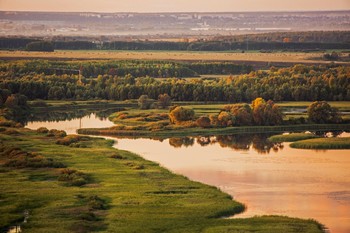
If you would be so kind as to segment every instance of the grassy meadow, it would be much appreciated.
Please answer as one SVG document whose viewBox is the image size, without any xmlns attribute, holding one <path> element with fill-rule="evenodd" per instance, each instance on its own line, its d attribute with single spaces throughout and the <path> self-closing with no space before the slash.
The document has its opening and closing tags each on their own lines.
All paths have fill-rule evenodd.
<svg viewBox="0 0 350 233">
<path fill-rule="evenodd" d="M 4 51 L 0 51 L 0 58 L 4 59 L 23 58 L 58 59 L 105 59 L 128 60 L 168 60 L 191 61 L 233 61 L 256 62 L 260 62 L 269 63 L 267 62 L 285 63 L 324 64 L 331 63 L 328 61 L 323 61 L 320 59 L 324 53 L 309 53 L 297 52 L 293 53 L 289 52 L 267 53 L 262 53 L 255 51 L 246 53 L 228 52 L 212 52 L 204 51 L 206 52 L 182 51 L 125 51 L 87 50 L 57 50 L 53 52 L 40 52 L 18 51 Z"/>
<path fill-rule="evenodd" d="M 0 211 L 3 215 L 0 219 L 0 228 L 2 232 L 12 226 L 20 224 L 24 232 L 117 232 L 277 232 L 323 232 L 321 225 L 312 220 L 302 220 L 293 218 L 274 216 L 267 216 L 244 219 L 225 219 L 221 217 L 241 212 L 245 207 L 216 188 L 191 181 L 182 176 L 174 174 L 154 163 L 147 161 L 132 153 L 112 148 L 112 141 L 102 139 L 73 136 L 64 137 L 58 134 L 51 135 L 44 130 L 39 132 L 20 128 L 1 128 L 0 137 L 1 144 L 0 161 L 0 180 L 1 194 Z M 86 183 L 75 183 L 69 181 L 80 179 L 77 174 L 84 174 Z M 28 217 L 27 223 L 23 223 L 24 215 Z M 61 166 L 51 166 L 50 164 L 58 164 Z"/>
</svg>

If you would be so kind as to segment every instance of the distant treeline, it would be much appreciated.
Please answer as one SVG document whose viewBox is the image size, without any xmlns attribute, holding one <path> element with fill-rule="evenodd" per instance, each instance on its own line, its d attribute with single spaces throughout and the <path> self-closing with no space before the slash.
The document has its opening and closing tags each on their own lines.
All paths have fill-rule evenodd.
<svg viewBox="0 0 350 233">
<path fill-rule="evenodd" d="M 18 61 L 4 62 L 0 63 L 0 71 L 5 72 L 11 75 L 40 74 L 50 75 L 77 74 L 81 74 L 86 77 L 96 77 L 99 75 L 123 76 L 130 75 L 136 77 L 143 77 L 148 76 L 157 78 L 180 77 L 193 77 L 204 74 L 239 74 L 248 73 L 253 70 L 252 66 L 241 64 L 235 64 L 231 62 L 196 62 L 192 63 L 161 61 L 106 61 L 59 61 L 37 60 L 29 60 L 25 61 Z"/>
<path fill-rule="evenodd" d="M 72 38 L 65 40 L 60 40 L 54 39 L 50 40 L 53 49 L 66 50 L 167 50 L 190 51 L 241 51 L 252 50 L 271 51 L 275 50 L 298 51 L 320 50 L 339 49 L 346 50 L 350 49 L 350 32 L 292 32 L 286 33 L 281 32 L 275 33 L 233 36 L 231 37 L 218 37 L 211 40 L 204 40 L 189 42 L 146 41 L 102 41 L 90 38 L 85 40 L 75 40 Z M 6 38 L 4 37 L 0 39 L 0 49 L 24 49 L 31 50 L 27 45 L 33 42 L 37 42 L 48 43 L 40 38 L 33 39 L 27 38 Z"/>
<path fill-rule="evenodd" d="M 249 102 L 259 97 L 276 101 L 310 101 L 323 100 L 327 101 L 350 100 L 350 67 L 340 66 L 313 66 L 297 65 L 292 67 L 279 69 L 273 68 L 267 71 L 256 71 L 246 74 L 224 78 L 212 78 L 184 79 L 170 78 L 161 80 L 148 77 L 135 77 L 128 75 L 121 77 L 110 75 L 100 75 L 96 78 L 82 78 L 77 75 L 47 75 L 31 73 L 22 75 L 11 71 L 0 71 L 0 102 L 6 100 L 10 94 L 21 94 L 26 96 L 30 99 L 41 99 L 58 100 L 62 99 L 77 100 L 100 99 L 118 100 L 137 99 L 142 95 L 146 95 L 150 98 L 157 99 L 160 94 L 168 94 L 173 100 L 180 101 L 223 101 L 232 103 L 241 102 Z"/>
<path fill-rule="evenodd" d="M 259 42 L 294 42 L 315 43 L 313 42 L 320 43 L 350 43 L 350 31 L 306 31 L 304 32 L 277 32 L 267 33 L 253 34 L 243 35 L 223 36 L 219 36 L 214 38 L 213 40 L 222 41 L 240 42 L 244 41 Z"/>
</svg>

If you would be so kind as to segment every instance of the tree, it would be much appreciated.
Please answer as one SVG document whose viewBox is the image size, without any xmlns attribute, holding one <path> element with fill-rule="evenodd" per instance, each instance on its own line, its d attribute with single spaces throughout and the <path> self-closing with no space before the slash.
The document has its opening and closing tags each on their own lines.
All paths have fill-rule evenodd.
<svg viewBox="0 0 350 233">
<path fill-rule="evenodd" d="M 315 101 L 308 107 L 307 111 L 309 119 L 310 120 L 315 123 L 321 123 L 319 124 L 330 123 L 339 123 L 343 120 L 342 119 L 337 108 L 331 107 L 327 102 L 323 101 Z"/>
<path fill-rule="evenodd" d="M 181 107 L 182 106 L 178 106 L 176 107 L 170 111 L 169 116 L 170 122 L 173 123 L 178 124 L 182 122 L 187 121 L 193 120 L 195 114 L 193 109 Z"/>
<path fill-rule="evenodd" d="M 232 112 L 231 113 L 235 118 L 235 120 L 234 125 L 243 126 L 252 125 L 253 122 L 252 111 L 251 107 L 247 104 L 236 104 L 232 105 L 229 105 L 225 106 L 225 110 L 228 111 Z"/>
<path fill-rule="evenodd" d="M 282 123 L 283 121 L 283 115 L 281 111 L 278 106 L 274 104 L 275 103 L 271 100 L 270 100 L 266 102 L 264 99 L 260 98 L 256 98 L 252 103 L 253 116 L 253 120 L 256 125 L 278 125 Z"/>
<path fill-rule="evenodd" d="M 171 98 L 168 94 L 164 93 L 166 94 L 160 94 L 158 97 L 158 107 L 160 108 L 164 108 L 162 109 L 166 108 L 171 105 Z"/>
<path fill-rule="evenodd" d="M 199 127 L 204 128 L 209 128 L 211 126 L 211 122 L 209 118 L 210 117 L 204 116 L 199 117 L 196 121 L 196 123 Z"/>
<path fill-rule="evenodd" d="M 152 106 L 154 102 L 154 100 L 149 98 L 148 99 L 148 95 L 141 95 L 138 100 L 138 104 L 141 109 L 150 109 Z"/>
<path fill-rule="evenodd" d="M 228 126 L 232 126 L 234 124 L 235 118 L 230 112 L 225 111 L 221 111 L 218 116 L 217 118 L 218 120 L 218 124 L 221 126 L 227 127 Z"/>
<path fill-rule="evenodd" d="M 19 94 L 11 94 L 6 100 L 4 104 L 6 107 L 11 108 L 18 108 L 18 107 L 22 108 L 26 108 L 27 106 L 27 97 L 23 95 Z"/>
</svg>

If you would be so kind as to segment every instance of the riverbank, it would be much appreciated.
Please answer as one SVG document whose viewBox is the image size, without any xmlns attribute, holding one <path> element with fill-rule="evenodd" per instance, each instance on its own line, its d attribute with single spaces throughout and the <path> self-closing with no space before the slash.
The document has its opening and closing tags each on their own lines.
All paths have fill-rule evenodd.
<svg viewBox="0 0 350 233">
<path fill-rule="evenodd" d="M 92 231 L 125 232 L 213 232 L 234 231 L 257 232 L 322 232 L 321 225 L 315 221 L 273 216 L 244 219 L 224 219 L 220 217 L 238 213 L 243 210 L 243 206 L 216 188 L 191 181 L 184 177 L 174 174 L 154 163 L 147 161 L 136 155 L 129 152 L 113 149 L 111 141 L 100 139 L 79 139 L 85 147 L 75 147 L 57 144 L 58 138 L 48 137 L 46 133 L 41 133 L 21 128 L 3 128 L 0 136 L 2 147 L 13 147 L 31 154 L 38 153 L 41 159 L 45 159 L 62 164 L 68 169 L 84 174 L 87 178 L 86 183 L 80 186 L 68 185 L 58 179 L 62 174 L 62 168 L 46 167 L 24 167 L 20 168 L 4 166 L 9 158 L 6 154 L 6 149 L 1 152 L 1 165 L 0 180 L 2 189 L 0 207 L 0 211 L 3 216 L 0 221 L 0 229 L 5 230 L 10 226 L 21 224 L 21 229 L 27 232 L 88 232 Z M 28 223 L 23 223 L 23 213 L 29 213 Z"/>
</svg>

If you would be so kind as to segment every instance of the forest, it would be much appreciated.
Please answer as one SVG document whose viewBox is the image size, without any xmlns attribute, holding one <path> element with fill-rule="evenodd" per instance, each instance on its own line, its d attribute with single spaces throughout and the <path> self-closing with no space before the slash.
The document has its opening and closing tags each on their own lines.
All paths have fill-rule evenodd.
<svg viewBox="0 0 350 233">
<path fill-rule="evenodd" d="M 118 75 L 119 69 L 114 69 L 115 73 L 104 73 L 112 68 L 95 65 L 96 72 L 88 71 L 98 76 L 86 76 L 83 68 L 83 75 L 73 74 L 44 74 L 45 64 L 51 64 L 47 61 L 36 61 L 36 63 L 19 63 L 5 62 L 1 64 L 0 73 L 1 103 L 5 103 L 8 96 L 12 94 L 18 94 L 26 96 L 30 100 L 38 99 L 53 100 L 80 100 L 97 99 L 118 100 L 137 99 L 142 95 L 146 95 L 152 99 L 157 99 L 160 94 L 167 94 L 175 101 L 215 101 L 235 103 L 252 101 L 259 96 L 267 100 L 282 101 L 315 101 L 319 100 L 332 101 L 341 101 L 350 100 L 350 68 L 346 66 L 331 65 L 323 66 L 315 66 L 297 65 L 285 68 L 278 68 L 272 67 L 268 70 L 260 70 L 238 75 L 224 75 L 220 78 L 216 77 L 207 77 L 186 79 L 175 77 L 176 69 L 164 69 L 170 64 L 172 68 L 176 67 L 176 63 L 162 63 L 158 68 L 158 73 L 151 69 L 144 69 L 142 73 L 121 71 L 122 75 Z M 193 63 L 190 67 L 201 73 L 206 73 L 212 66 L 225 67 L 230 64 L 213 63 Z M 149 62 L 137 62 L 135 66 L 149 65 Z M 154 78 L 159 76 L 168 78 Z M 130 61 L 125 63 L 131 65 Z M 100 69 L 103 71 L 98 75 Z M 34 65 L 41 62 L 41 65 Z M 32 69 L 29 65 L 34 66 Z"/>
<path fill-rule="evenodd" d="M 195 62 L 191 63 L 187 62 L 153 61 L 116 61 L 112 60 L 106 61 L 59 61 L 37 60 L 25 60 L 27 61 L 0 62 L 0 72 L 8 73 L 10 76 L 15 75 L 23 75 L 32 73 L 49 75 L 76 74 L 80 74 L 88 78 L 95 78 L 99 75 L 125 76 L 130 75 L 137 77 L 149 76 L 157 78 L 174 77 L 195 77 L 204 74 L 237 74 L 248 73 L 253 70 L 252 66 L 243 64 L 237 64 L 230 62 Z"/>
<path fill-rule="evenodd" d="M 45 39 L 38 37 L 34 38 L 20 37 L 4 37 L 0 38 L 0 49 L 25 49 L 31 51 L 52 51 L 53 49 L 76 50 L 161 50 L 194 51 L 231 51 L 242 50 L 240 51 L 253 50 L 272 51 L 276 50 L 291 51 L 307 51 L 335 49 L 342 50 L 350 49 L 350 33 L 346 31 L 335 31 L 333 32 L 317 31 L 311 32 L 287 32 L 269 33 L 246 35 L 224 36 L 197 40 L 190 42 L 150 41 L 146 40 L 120 40 L 104 38 L 78 38 L 70 37 Z M 51 43 L 49 47 L 47 43 Z M 41 47 L 40 43 L 44 44 Z"/>
</svg>

